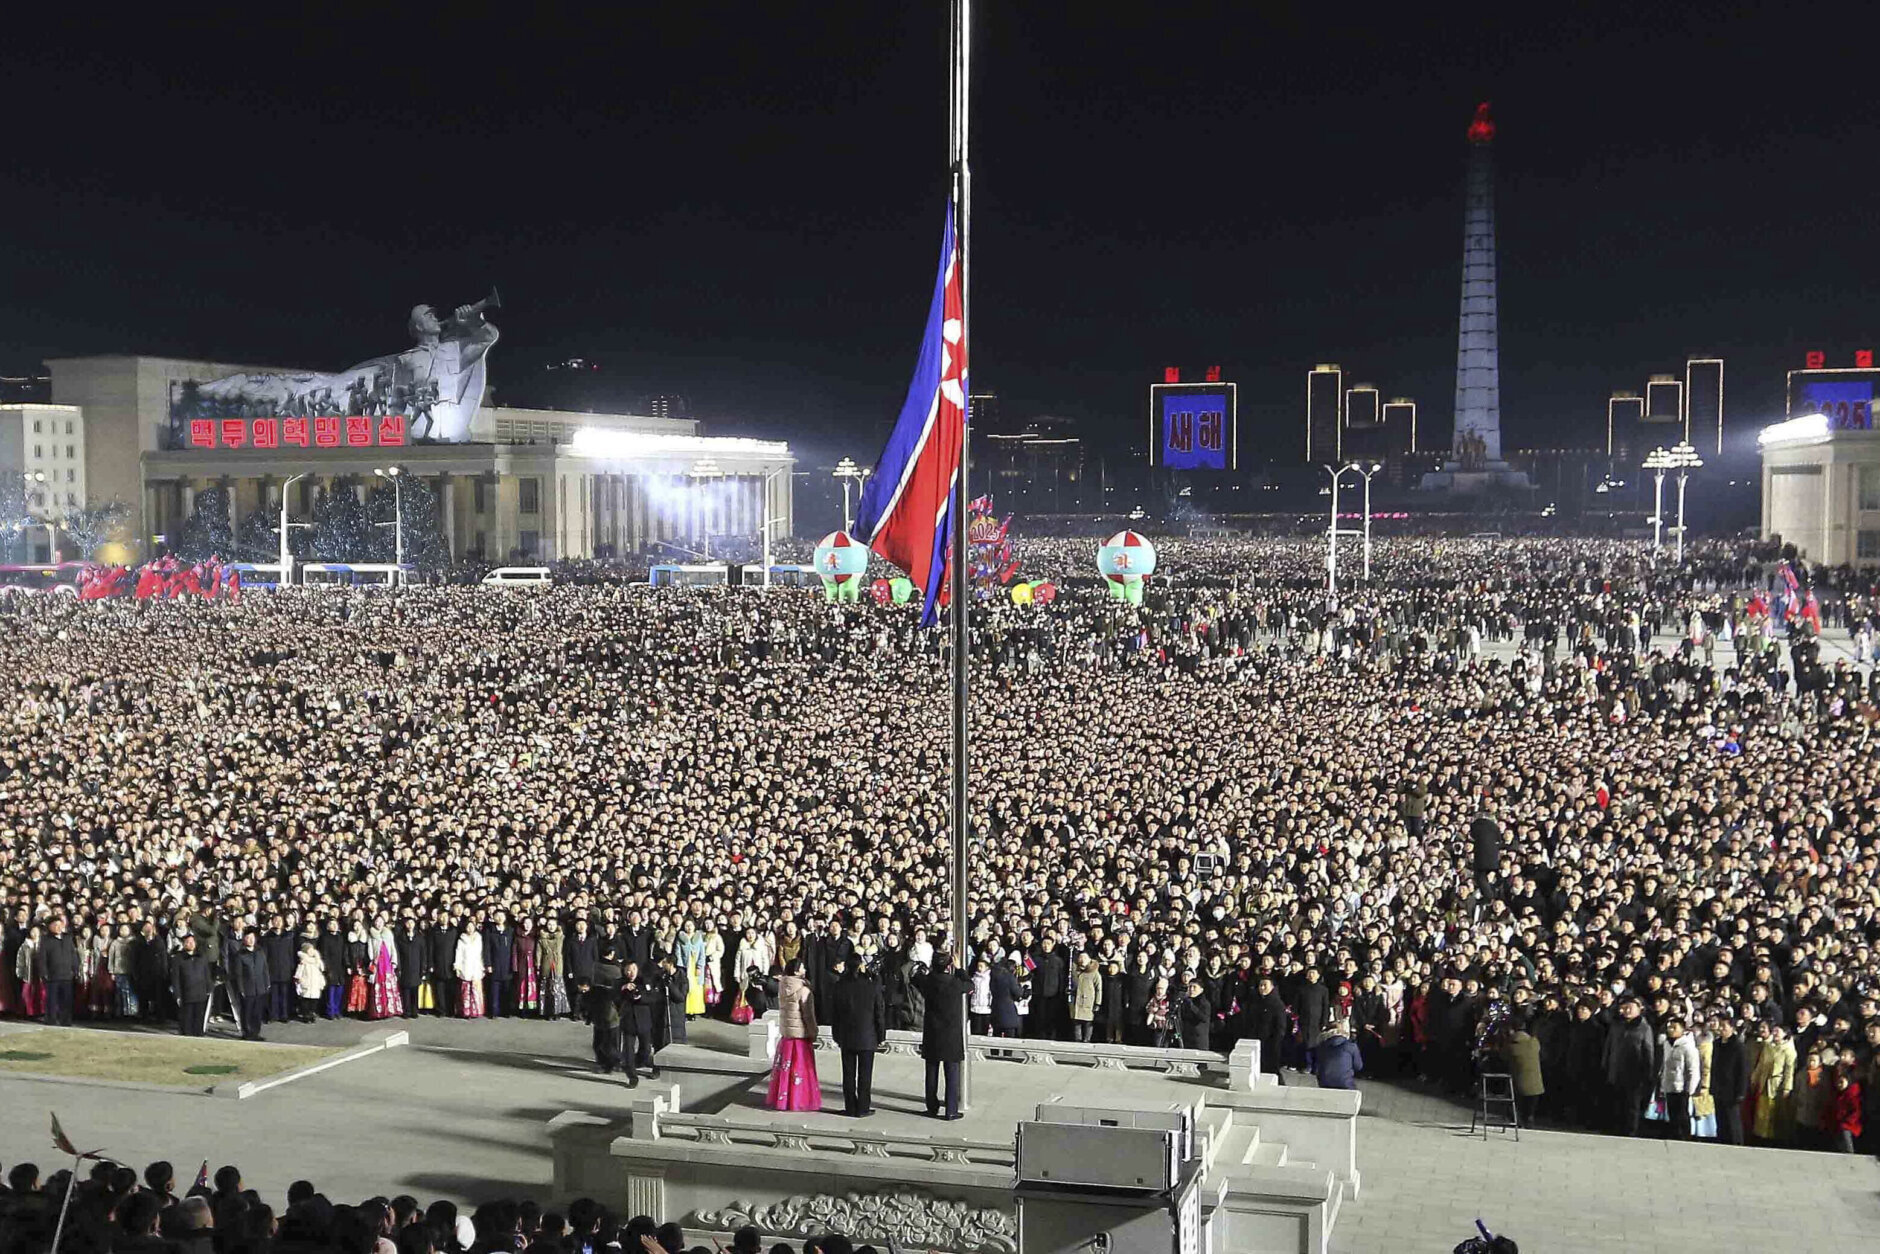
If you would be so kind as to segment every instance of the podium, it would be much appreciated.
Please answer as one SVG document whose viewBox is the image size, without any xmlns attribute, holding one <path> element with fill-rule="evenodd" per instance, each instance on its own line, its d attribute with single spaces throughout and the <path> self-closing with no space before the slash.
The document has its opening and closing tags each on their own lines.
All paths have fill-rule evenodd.
<svg viewBox="0 0 1880 1254">
<path fill-rule="evenodd" d="M 1036 1117 L 1017 1126 L 1016 1181 L 1020 1254 L 1205 1254 L 1200 1219 L 1201 1160 L 1194 1141 L 1194 1108 L 1181 1103 L 1153 1109 L 1076 1108 L 1048 1102 L 1037 1107 Z"/>
</svg>

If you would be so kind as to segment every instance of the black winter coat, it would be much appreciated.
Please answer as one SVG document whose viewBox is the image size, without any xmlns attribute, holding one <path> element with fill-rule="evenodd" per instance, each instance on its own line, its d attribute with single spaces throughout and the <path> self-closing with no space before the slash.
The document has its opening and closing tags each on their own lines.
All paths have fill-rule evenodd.
<svg viewBox="0 0 1880 1254">
<path fill-rule="evenodd" d="M 958 1062 L 964 1060 L 966 999 L 971 987 L 970 977 L 953 969 L 932 971 L 915 981 L 924 998 L 921 1051 L 922 1057 L 929 1060 Z"/>
<path fill-rule="evenodd" d="M 851 972 L 835 983 L 830 1016 L 831 1028 L 838 1047 L 844 1051 L 873 1052 L 885 1039 L 887 1028 L 886 1002 L 880 986 L 871 976 L 858 972 Z"/>
<path fill-rule="evenodd" d="M 1016 975 L 1004 966 L 994 967 L 990 975 L 991 1013 L 991 1025 L 995 1030 L 1016 1032 L 1020 1027 L 1020 1015 L 1017 1004 L 1028 996 L 1027 990 Z"/>
<path fill-rule="evenodd" d="M 1710 1077 L 1711 1094 L 1719 1106 L 1741 1102 L 1748 1096 L 1750 1071 L 1747 1047 L 1742 1036 L 1736 1034 L 1727 1041 L 1720 1038 L 1713 1041 Z"/>
</svg>

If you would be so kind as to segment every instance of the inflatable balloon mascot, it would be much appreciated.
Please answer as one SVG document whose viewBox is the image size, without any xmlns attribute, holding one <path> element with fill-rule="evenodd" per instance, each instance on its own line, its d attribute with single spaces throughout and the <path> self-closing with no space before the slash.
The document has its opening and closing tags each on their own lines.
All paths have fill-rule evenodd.
<svg viewBox="0 0 1880 1254">
<path fill-rule="evenodd" d="M 869 550 L 845 532 L 838 531 L 825 536 L 815 548 L 813 558 L 814 567 L 821 580 L 826 598 L 830 603 L 859 601 L 869 560 Z"/>
<path fill-rule="evenodd" d="M 1125 530 L 1114 535 L 1097 550 L 1097 564 L 1108 585 L 1112 599 L 1124 601 L 1132 605 L 1141 605 L 1145 580 L 1155 572 L 1157 559 L 1155 548 L 1147 538 L 1133 531 Z"/>
</svg>

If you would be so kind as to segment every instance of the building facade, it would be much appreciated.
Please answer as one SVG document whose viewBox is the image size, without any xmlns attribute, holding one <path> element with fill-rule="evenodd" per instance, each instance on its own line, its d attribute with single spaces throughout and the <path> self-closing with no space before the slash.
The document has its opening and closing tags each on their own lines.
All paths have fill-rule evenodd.
<svg viewBox="0 0 1880 1254">
<path fill-rule="evenodd" d="M 27 555 L 33 560 L 57 561 L 59 528 L 88 504 L 85 416 L 81 406 L 46 403 L 0 403 L 0 510 L 17 511 L 16 524 L 24 524 Z"/>
<path fill-rule="evenodd" d="M 1825 415 L 1809 414 L 1767 427 L 1758 435 L 1762 458 L 1762 536 L 1793 544 L 1807 560 L 1830 565 L 1880 565 L 1880 431 L 1832 429 Z"/>
<path fill-rule="evenodd" d="M 555 560 L 607 556 L 664 544 L 681 551 L 707 549 L 715 537 L 759 537 L 768 520 L 775 537 L 792 530 L 791 451 L 783 442 L 702 436 L 693 420 L 478 406 L 466 441 L 432 443 L 413 438 L 403 414 L 176 418 L 175 397 L 183 385 L 267 368 L 130 356 L 57 359 L 49 363 L 54 399 L 82 411 L 73 421 L 83 434 L 81 476 L 93 504 L 120 500 L 130 511 L 117 560 L 146 558 L 194 514 L 199 491 L 225 488 L 233 533 L 256 510 L 278 517 L 290 478 L 297 489 L 285 501 L 291 522 L 304 517 L 317 493 L 349 490 L 363 496 L 380 482 L 373 472 L 391 468 L 430 484 L 439 503 L 441 531 L 452 558 Z"/>
</svg>

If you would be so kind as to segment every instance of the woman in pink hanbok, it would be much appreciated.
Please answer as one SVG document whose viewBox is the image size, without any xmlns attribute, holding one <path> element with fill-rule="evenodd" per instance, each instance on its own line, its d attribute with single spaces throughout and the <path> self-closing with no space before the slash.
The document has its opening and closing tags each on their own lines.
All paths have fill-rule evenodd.
<svg viewBox="0 0 1880 1254">
<path fill-rule="evenodd" d="M 802 958 L 791 960 L 780 982 L 778 1001 L 781 1025 L 781 1035 L 770 1080 L 767 1102 L 769 1109 L 788 1111 L 819 1111 L 823 1107 L 815 1056 L 815 1045 L 818 1029 L 814 1013 L 812 992 L 805 977 L 806 968 Z"/>
<path fill-rule="evenodd" d="M 398 976 L 395 938 L 384 916 L 376 916 L 369 940 L 369 956 L 368 977 L 371 987 L 367 1010 L 369 1019 L 381 1020 L 402 1015 L 403 1005 Z"/>
<path fill-rule="evenodd" d="M 541 999 L 536 933 L 533 920 L 525 917 L 521 920 L 512 947 L 511 972 L 517 1013 L 534 1014 L 540 1005 Z"/>
</svg>

